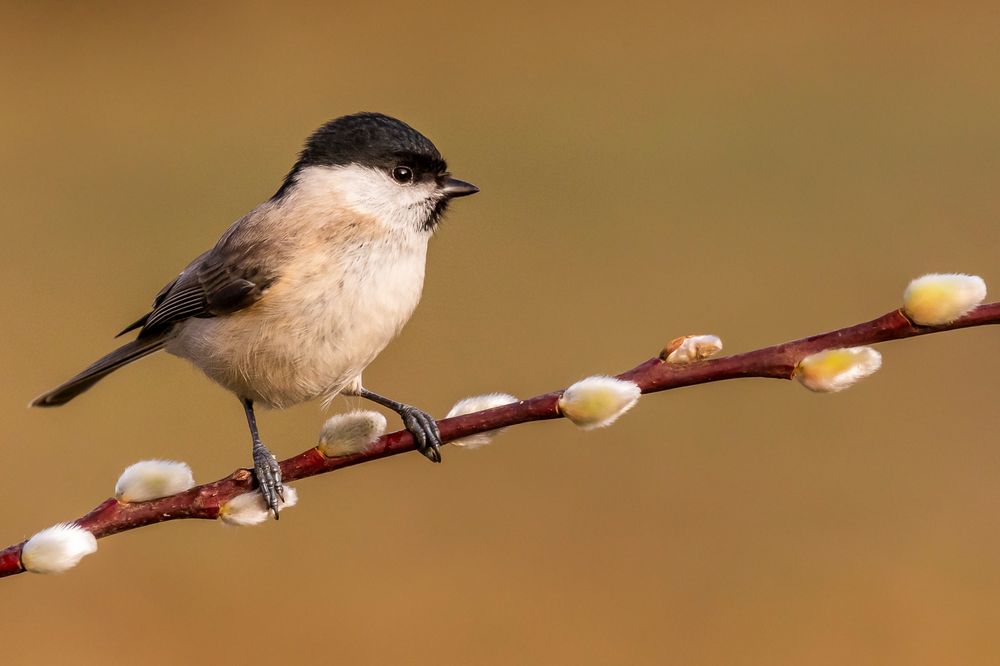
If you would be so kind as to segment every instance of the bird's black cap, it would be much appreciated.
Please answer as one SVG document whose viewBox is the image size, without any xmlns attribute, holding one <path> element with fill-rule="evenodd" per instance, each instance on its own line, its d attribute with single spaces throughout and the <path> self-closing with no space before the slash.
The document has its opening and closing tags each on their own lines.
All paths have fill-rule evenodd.
<svg viewBox="0 0 1000 666">
<path fill-rule="evenodd" d="M 339 166 L 353 164 L 388 169 L 400 164 L 405 164 L 421 174 L 441 175 L 447 171 L 447 165 L 432 142 L 419 132 L 400 120 L 380 113 L 363 112 L 341 117 L 328 122 L 315 131 L 309 138 L 297 161 L 276 196 L 280 196 L 291 184 L 299 171 L 309 166 Z"/>
</svg>

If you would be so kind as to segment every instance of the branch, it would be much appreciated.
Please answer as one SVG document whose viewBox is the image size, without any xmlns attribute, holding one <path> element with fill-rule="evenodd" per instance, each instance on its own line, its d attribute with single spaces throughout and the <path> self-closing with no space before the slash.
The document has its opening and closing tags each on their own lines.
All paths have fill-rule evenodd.
<svg viewBox="0 0 1000 666">
<path fill-rule="evenodd" d="M 1000 302 L 982 305 L 948 324 L 933 326 L 916 325 L 899 309 L 870 321 L 806 338 L 736 355 L 681 364 L 664 362 L 662 353 L 619 375 L 619 379 L 634 382 L 642 393 L 651 393 L 711 382 L 748 377 L 791 379 L 803 358 L 824 350 L 872 344 L 964 328 L 1000 323 Z M 157 523 L 180 519 L 217 519 L 222 506 L 240 495 L 254 491 L 255 481 L 250 469 L 239 469 L 225 478 L 151 501 L 128 503 L 110 497 L 74 523 L 99 538 Z M 563 417 L 559 402 L 565 388 L 518 402 L 438 421 L 443 442 L 518 424 Z M 283 481 L 289 482 L 415 450 L 412 436 L 404 430 L 384 435 L 361 453 L 331 458 L 312 448 L 280 462 Z M 20 560 L 24 541 L 0 551 L 0 577 L 21 573 L 25 568 Z"/>
</svg>

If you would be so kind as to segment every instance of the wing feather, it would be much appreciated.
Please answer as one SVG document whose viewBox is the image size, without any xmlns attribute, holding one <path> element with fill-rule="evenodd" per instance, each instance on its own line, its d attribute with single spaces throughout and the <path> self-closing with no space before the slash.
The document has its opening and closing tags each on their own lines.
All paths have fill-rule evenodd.
<svg viewBox="0 0 1000 666">
<path fill-rule="evenodd" d="M 194 317 L 205 318 L 231 313 L 253 305 L 278 278 L 278 273 L 268 268 L 273 262 L 256 247 L 229 248 L 225 242 L 230 236 L 226 235 L 215 248 L 197 258 L 157 294 L 151 311 L 126 328 L 123 333 L 139 328 L 139 338 L 145 338 L 161 334 L 177 323 Z"/>
</svg>

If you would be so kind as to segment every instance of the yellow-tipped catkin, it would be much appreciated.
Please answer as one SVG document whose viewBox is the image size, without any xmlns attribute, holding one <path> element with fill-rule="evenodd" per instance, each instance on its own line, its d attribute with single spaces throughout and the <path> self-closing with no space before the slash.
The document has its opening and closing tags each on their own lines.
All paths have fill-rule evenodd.
<svg viewBox="0 0 1000 666">
<path fill-rule="evenodd" d="M 562 414 L 578 426 L 586 430 L 608 426 L 635 405 L 642 392 L 636 383 L 607 376 L 592 376 L 577 382 L 566 389 L 558 404 Z"/>
<path fill-rule="evenodd" d="M 986 284 L 983 279 L 977 276 L 961 274 L 928 274 L 914 280 L 907 286 L 903 297 L 904 305 L 903 309 L 908 318 L 916 324 L 927 326 L 939 326 L 951 323 L 974 309 L 985 300 L 987 292 Z"/>
<path fill-rule="evenodd" d="M 805 387 L 816 392 L 837 392 L 845 389 L 876 372 L 881 366 L 881 354 L 869 346 L 826 350 L 803 358 L 796 367 L 796 376 Z"/>
<path fill-rule="evenodd" d="M 344 414 L 336 415 L 327 420 L 322 429 L 318 448 L 323 455 L 330 458 L 335 457 L 341 457 L 365 451 L 384 434 L 387 424 L 386 417 L 377 412 L 365 410 L 359 410 Z"/>
<path fill-rule="evenodd" d="M 459 416 L 518 402 L 517 398 L 511 395 L 502 393 L 492 393 L 463 399 L 456 403 L 447 414 L 447 418 Z M 505 430 L 501 428 L 471 435 L 449 442 L 454 446 L 472 449 L 481 447 L 490 444 L 498 434 Z"/>
</svg>

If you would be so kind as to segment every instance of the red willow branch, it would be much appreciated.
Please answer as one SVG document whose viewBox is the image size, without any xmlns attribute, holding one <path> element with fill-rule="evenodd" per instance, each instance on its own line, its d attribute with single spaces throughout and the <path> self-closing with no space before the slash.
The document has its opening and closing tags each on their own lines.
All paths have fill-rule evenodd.
<svg viewBox="0 0 1000 666">
<path fill-rule="evenodd" d="M 861 324 L 741 354 L 681 364 L 666 363 L 659 357 L 652 358 L 616 377 L 635 382 L 645 394 L 716 381 L 750 377 L 792 379 L 798 362 L 808 355 L 828 349 L 866 345 L 957 329 L 1000 323 L 1000 302 L 983 305 L 950 324 L 932 327 L 915 325 L 899 309 Z M 99 538 L 161 522 L 179 519 L 216 519 L 224 503 L 255 488 L 255 482 L 249 469 L 239 469 L 227 477 L 177 494 L 145 502 L 123 503 L 114 498 L 107 499 L 74 523 Z M 503 406 L 438 421 L 442 439 L 446 442 L 478 433 L 527 422 L 562 417 L 558 402 L 564 390 L 558 390 Z M 414 450 L 413 437 L 405 430 L 384 435 L 364 452 L 328 459 L 316 447 L 280 462 L 283 481 L 289 482 Z M 21 561 L 22 542 L 0 551 L 0 578 L 25 571 Z"/>
</svg>

